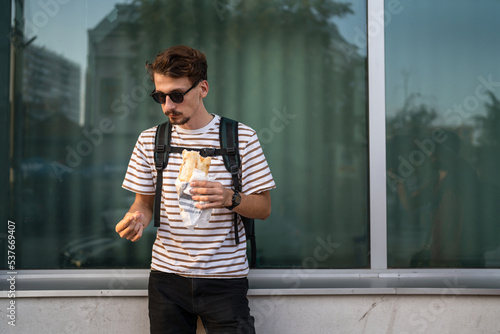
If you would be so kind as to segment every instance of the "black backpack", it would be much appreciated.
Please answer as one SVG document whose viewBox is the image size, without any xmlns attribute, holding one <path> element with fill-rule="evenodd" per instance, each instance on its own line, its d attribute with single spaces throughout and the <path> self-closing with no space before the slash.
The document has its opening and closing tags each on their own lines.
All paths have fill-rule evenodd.
<svg viewBox="0 0 500 334">
<path fill-rule="evenodd" d="M 163 177 L 163 171 L 168 164 L 169 153 L 177 153 L 182 154 L 183 149 L 197 151 L 204 157 L 213 156 L 222 156 L 224 161 L 225 166 L 232 178 L 233 188 L 241 192 L 241 186 L 239 178 L 239 171 L 241 167 L 241 163 L 238 146 L 238 122 L 221 116 L 219 133 L 220 143 L 220 148 L 206 148 L 200 149 L 180 147 L 170 145 L 172 124 L 168 121 L 159 125 L 156 132 L 155 142 L 154 157 L 157 174 L 157 180 L 154 211 L 154 227 L 160 227 L 160 208 Z M 244 225 L 246 237 L 250 244 L 250 255 L 249 259 L 250 267 L 255 267 L 256 261 L 256 246 L 254 220 L 241 216 Z M 237 223 L 238 214 L 234 213 L 234 231 L 236 244 L 240 244 Z"/>
</svg>

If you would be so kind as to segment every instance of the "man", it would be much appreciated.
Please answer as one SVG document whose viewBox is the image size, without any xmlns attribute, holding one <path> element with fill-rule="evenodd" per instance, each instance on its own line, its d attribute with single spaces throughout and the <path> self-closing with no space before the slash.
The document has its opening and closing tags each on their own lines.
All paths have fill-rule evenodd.
<svg viewBox="0 0 500 334">
<path fill-rule="evenodd" d="M 193 200 L 200 202 L 195 205 L 200 209 L 213 209 L 208 227 L 188 229 L 183 225 L 174 183 L 178 175 L 182 158 L 180 154 L 170 153 L 168 165 L 163 174 L 161 213 L 161 222 L 153 248 L 151 270 L 149 282 L 149 314 L 152 333 L 196 333 L 196 319 L 200 316 L 207 333 L 254 333 L 254 319 L 250 316 L 247 297 L 248 284 L 247 277 L 249 269 L 247 258 L 244 228 L 240 220 L 238 225 L 240 244 L 236 243 L 233 225 L 233 211 L 248 218 L 265 219 L 270 215 L 271 203 L 269 190 L 276 187 L 254 130 L 239 122 L 238 131 L 242 190 L 239 198 L 232 188 L 231 174 L 226 171 L 222 157 L 213 157 L 209 173 L 217 176 L 215 181 L 191 181 Z M 207 62 L 204 54 L 187 46 L 174 46 L 158 54 L 153 63 L 147 63 L 146 67 L 155 85 L 152 95 L 172 124 L 172 146 L 200 148 L 209 147 L 219 147 L 219 130 L 220 116 L 208 113 L 203 102 L 209 91 L 207 79 Z M 156 180 L 156 170 L 154 162 L 154 147 L 156 126 L 141 133 L 133 152 L 123 184 L 124 188 L 136 193 L 136 198 L 129 211 L 115 228 L 121 237 L 135 242 L 139 239 L 152 218 Z"/>
</svg>

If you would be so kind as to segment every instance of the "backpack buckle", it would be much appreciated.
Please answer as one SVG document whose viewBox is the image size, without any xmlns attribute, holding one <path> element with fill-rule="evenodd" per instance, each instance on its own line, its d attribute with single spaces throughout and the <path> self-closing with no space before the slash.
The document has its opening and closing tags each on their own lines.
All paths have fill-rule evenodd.
<svg viewBox="0 0 500 334">
<path fill-rule="evenodd" d="M 158 153 L 164 153 L 165 151 L 165 149 L 166 145 L 162 144 L 158 144 L 156 147 L 155 151 Z"/>
<path fill-rule="evenodd" d="M 214 148 L 204 148 L 200 150 L 200 155 L 203 157 L 211 156 L 215 156 L 216 154 L 216 149 Z"/>
<path fill-rule="evenodd" d="M 157 162 L 156 160 L 155 167 L 156 165 L 156 170 L 163 170 L 164 168 L 164 164 L 163 160 L 158 160 Z"/>
<path fill-rule="evenodd" d="M 232 165 L 230 169 L 231 176 L 232 175 L 237 175 L 239 172 L 239 167 L 236 165 Z"/>
</svg>

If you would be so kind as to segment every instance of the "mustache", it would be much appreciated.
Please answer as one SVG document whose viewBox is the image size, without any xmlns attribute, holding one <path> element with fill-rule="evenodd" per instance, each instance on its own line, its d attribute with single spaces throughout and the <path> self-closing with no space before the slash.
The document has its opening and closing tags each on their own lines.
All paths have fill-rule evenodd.
<svg viewBox="0 0 500 334">
<path fill-rule="evenodd" d="M 180 112 L 175 110 L 172 110 L 168 111 L 165 113 L 167 117 L 168 116 L 177 116 L 182 115 L 182 112 Z"/>
</svg>

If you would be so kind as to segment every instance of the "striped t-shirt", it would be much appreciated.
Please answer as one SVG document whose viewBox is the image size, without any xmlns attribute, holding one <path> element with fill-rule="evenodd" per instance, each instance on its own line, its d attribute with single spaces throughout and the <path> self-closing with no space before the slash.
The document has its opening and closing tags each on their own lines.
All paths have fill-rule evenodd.
<svg viewBox="0 0 500 334">
<path fill-rule="evenodd" d="M 246 253 L 246 241 L 243 223 L 239 221 L 240 244 L 235 243 L 233 224 L 233 212 L 224 208 L 213 209 L 208 226 L 189 229 L 185 227 L 181 218 L 175 181 L 178 176 L 182 159 L 181 154 L 170 153 L 168 165 L 163 172 L 163 183 L 161 207 L 161 225 L 158 229 L 156 239 L 153 247 L 151 269 L 191 277 L 226 278 L 246 277 L 249 268 Z M 238 130 L 241 165 L 241 177 L 242 193 L 249 195 L 263 192 L 275 188 L 275 184 L 255 131 L 246 125 L 239 123 Z M 155 195 L 156 179 L 156 172 L 154 160 L 156 126 L 141 133 L 134 149 L 122 187 L 143 195 Z M 213 120 L 205 127 L 195 130 L 187 130 L 174 125 L 172 129 L 171 146 L 202 148 L 206 147 L 219 148 L 219 131 L 220 117 L 215 114 Z M 232 188 L 231 174 L 226 169 L 221 156 L 212 157 L 209 174 L 215 176 L 217 181 L 227 188 Z"/>
</svg>

